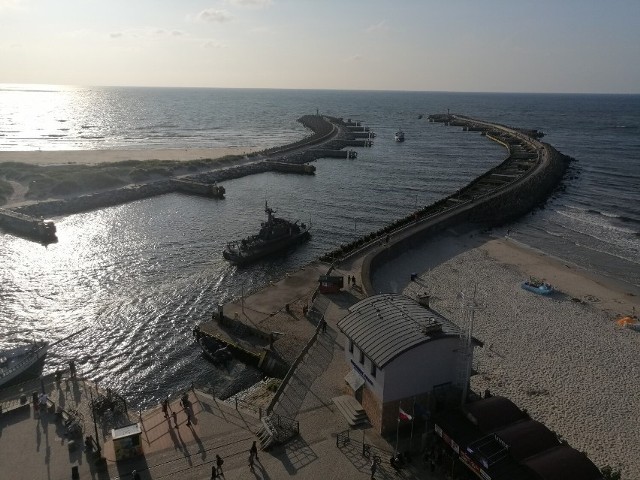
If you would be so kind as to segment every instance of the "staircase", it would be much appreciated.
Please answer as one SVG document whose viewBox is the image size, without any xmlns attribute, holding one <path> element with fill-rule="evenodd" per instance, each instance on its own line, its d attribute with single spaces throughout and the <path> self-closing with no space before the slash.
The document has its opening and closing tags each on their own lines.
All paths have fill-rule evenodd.
<svg viewBox="0 0 640 480">
<path fill-rule="evenodd" d="M 263 425 L 257 433 L 257 435 L 260 445 L 261 450 L 266 450 L 272 446 L 275 442 L 275 438 L 274 433 L 268 421 L 270 419 L 266 416 L 262 421 Z"/>
<path fill-rule="evenodd" d="M 360 403 L 353 397 L 348 395 L 333 398 L 332 400 L 338 409 L 351 427 L 355 427 L 368 424 L 369 421 L 365 411 Z"/>
<path fill-rule="evenodd" d="M 281 444 L 285 443 L 292 438 L 299 435 L 299 422 L 293 419 L 276 414 L 272 414 L 262 419 L 262 426 L 257 434 L 262 450 L 266 450 L 275 444 Z"/>
</svg>

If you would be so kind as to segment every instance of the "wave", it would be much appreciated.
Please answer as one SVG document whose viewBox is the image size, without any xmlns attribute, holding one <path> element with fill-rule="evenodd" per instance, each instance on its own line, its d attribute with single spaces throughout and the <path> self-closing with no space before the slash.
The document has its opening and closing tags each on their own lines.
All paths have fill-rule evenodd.
<svg viewBox="0 0 640 480">
<path fill-rule="evenodd" d="M 629 216 L 623 215 L 592 209 L 586 209 L 585 212 L 593 214 L 611 218 L 616 219 L 622 222 L 627 223 L 640 224 L 640 219 L 634 218 Z"/>
<path fill-rule="evenodd" d="M 560 257 L 571 256 L 575 262 L 589 270 L 590 256 L 588 252 L 592 252 L 605 257 L 621 261 L 635 269 L 635 265 L 640 265 L 638 258 L 630 249 L 615 245 L 615 249 L 610 247 L 614 246 L 606 241 L 590 234 L 573 229 L 562 224 L 554 224 L 552 225 L 565 230 L 566 234 L 555 233 L 541 225 L 520 225 L 519 233 L 531 235 L 538 232 L 538 241 L 531 242 L 532 238 L 528 241 L 520 236 L 516 237 L 521 242 L 531 246 L 535 245 L 543 251 L 549 253 L 556 251 L 555 255 Z M 564 243 L 564 247 L 560 246 L 560 251 L 557 246 L 552 248 L 549 242 L 544 242 L 544 237 L 553 237 Z M 615 267 L 612 271 L 607 272 L 601 269 L 601 273 L 610 276 L 615 274 Z M 542 245 L 537 243 L 543 241 Z"/>
</svg>

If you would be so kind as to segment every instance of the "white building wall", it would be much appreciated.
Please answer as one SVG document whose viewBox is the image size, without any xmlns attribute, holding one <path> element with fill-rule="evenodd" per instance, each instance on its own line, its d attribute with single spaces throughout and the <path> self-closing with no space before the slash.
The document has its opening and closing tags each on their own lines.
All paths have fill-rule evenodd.
<svg viewBox="0 0 640 480">
<path fill-rule="evenodd" d="M 376 368 L 376 376 L 371 375 L 371 360 L 365 355 L 364 364 L 360 363 L 360 348 L 354 344 L 353 352 L 349 352 L 349 339 L 345 338 L 345 356 L 347 364 L 353 369 L 359 372 L 365 380 L 366 388 L 373 391 L 374 395 L 383 403 L 406 398 L 431 391 L 433 386 L 449 382 L 455 383 L 456 370 L 459 366 L 460 352 L 455 352 L 460 346 L 459 339 L 455 337 L 450 337 L 427 342 L 404 353 L 386 365 L 384 369 Z"/>
<path fill-rule="evenodd" d="M 360 348 L 356 345 L 354 345 L 353 352 L 349 352 L 349 339 L 346 339 L 345 348 L 345 356 L 347 364 L 353 369 L 359 372 L 364 379 L 366 384 L 365 388 L 372 390 L 374 394 L 378 399 L 382 400 L 385 378 L 385 372 L 381 371 L 376 365 L 376 376 L 374 377 L 371 373 L 371 367 L 372 363 L 370 358 L 365 355 L 364 364 L 360 363 Z"/>
<path fill-rule="evenodd" d="M 456 371 L 459 364 L 460 352 L 456 352 L 460 345 L 458 337 L 449 337 L 427 342 L 404 353 L 389 363 L 384 370 L 384 380 L 382 403 L 406 398 L 431 391 L 433 386 L 449 382 L 455 383 Z"/>
</svg>

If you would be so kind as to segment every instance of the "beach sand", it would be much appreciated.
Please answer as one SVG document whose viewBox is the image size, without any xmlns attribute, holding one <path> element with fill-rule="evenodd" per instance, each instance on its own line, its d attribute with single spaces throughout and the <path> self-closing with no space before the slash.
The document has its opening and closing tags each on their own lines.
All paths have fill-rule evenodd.
<svg viewBox="0 0 640 480">
<path fill-rule="evenodd" d="M 161 149 L 119 150 L 79 150 L 57 151 L 0 151 L 0 162 L 17 162 L 40 165 L 81 164 L 94 164 L 132 160 L 161 160 L 184 161 L 203 159 L 215 159 L 230 155 L 245 155 L 263 149 L 246 147 L 218 148 Z"/>
<path fill-rule="evenodd" d="M 374 285 L 376 291 L 397 291 L 414 298 L 420 294 L 431 294 L 431 307 L 460 324 L 467 323 L 463 318 L 461 292 L 470 305 L 475 288 L 477 306 L 474 317 L 473 335 L 485 344 L 474 353 L 474 367 L 478 373 L 471 380 L 472 389 L 478 393 L 488 389 L 494 394 L 506 396 L 568 441 L 571 446 L 586 453 L 598 467 L 609 465 L 621 468 L 624 478 L 640 478 L 640 459 L 636 450 L 640 440 L 640 355 L 640 332 L 617 326 L 613 320 L 620 316 L 640 312 L 640 293 L 637 288 L 582 271 L 577 267 L 516 243 L 505 237 L 498 238 L 483 234 L 467 232 L 442 236 L 418 249 L 412 250 L 375 274 Z M 543 278 L 559 290 L 548 298 L 521 289 L 521 282 L 531 276 Z M 419 273 L 415 281 L 410 281 L 410 273 Z"/>
</svg>

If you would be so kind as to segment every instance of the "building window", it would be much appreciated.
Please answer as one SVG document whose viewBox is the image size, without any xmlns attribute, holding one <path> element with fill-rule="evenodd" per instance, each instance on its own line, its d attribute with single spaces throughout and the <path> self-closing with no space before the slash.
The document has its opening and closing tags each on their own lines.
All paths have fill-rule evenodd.
<svg viewBox="0 0 640 480">
<path fill-rule="evenodd" d="M 375 365 L 372 360 L 371 365 L 370 374 L 374 377 L 376 377 L 377 370 L 376 365 Z"/>
<path fill-rule="evenodd" d="M 349 340 L 349 352 L 352 353 L 354 352 L 354 344 L 352 340 Z"/>
<path fill-rule="evenodd" d="M 359 358 L 360 363 L 364 365 L 365 355 L 363 350 L 361 348 L 360 353 L 360 360 Z"/>
</svg>

